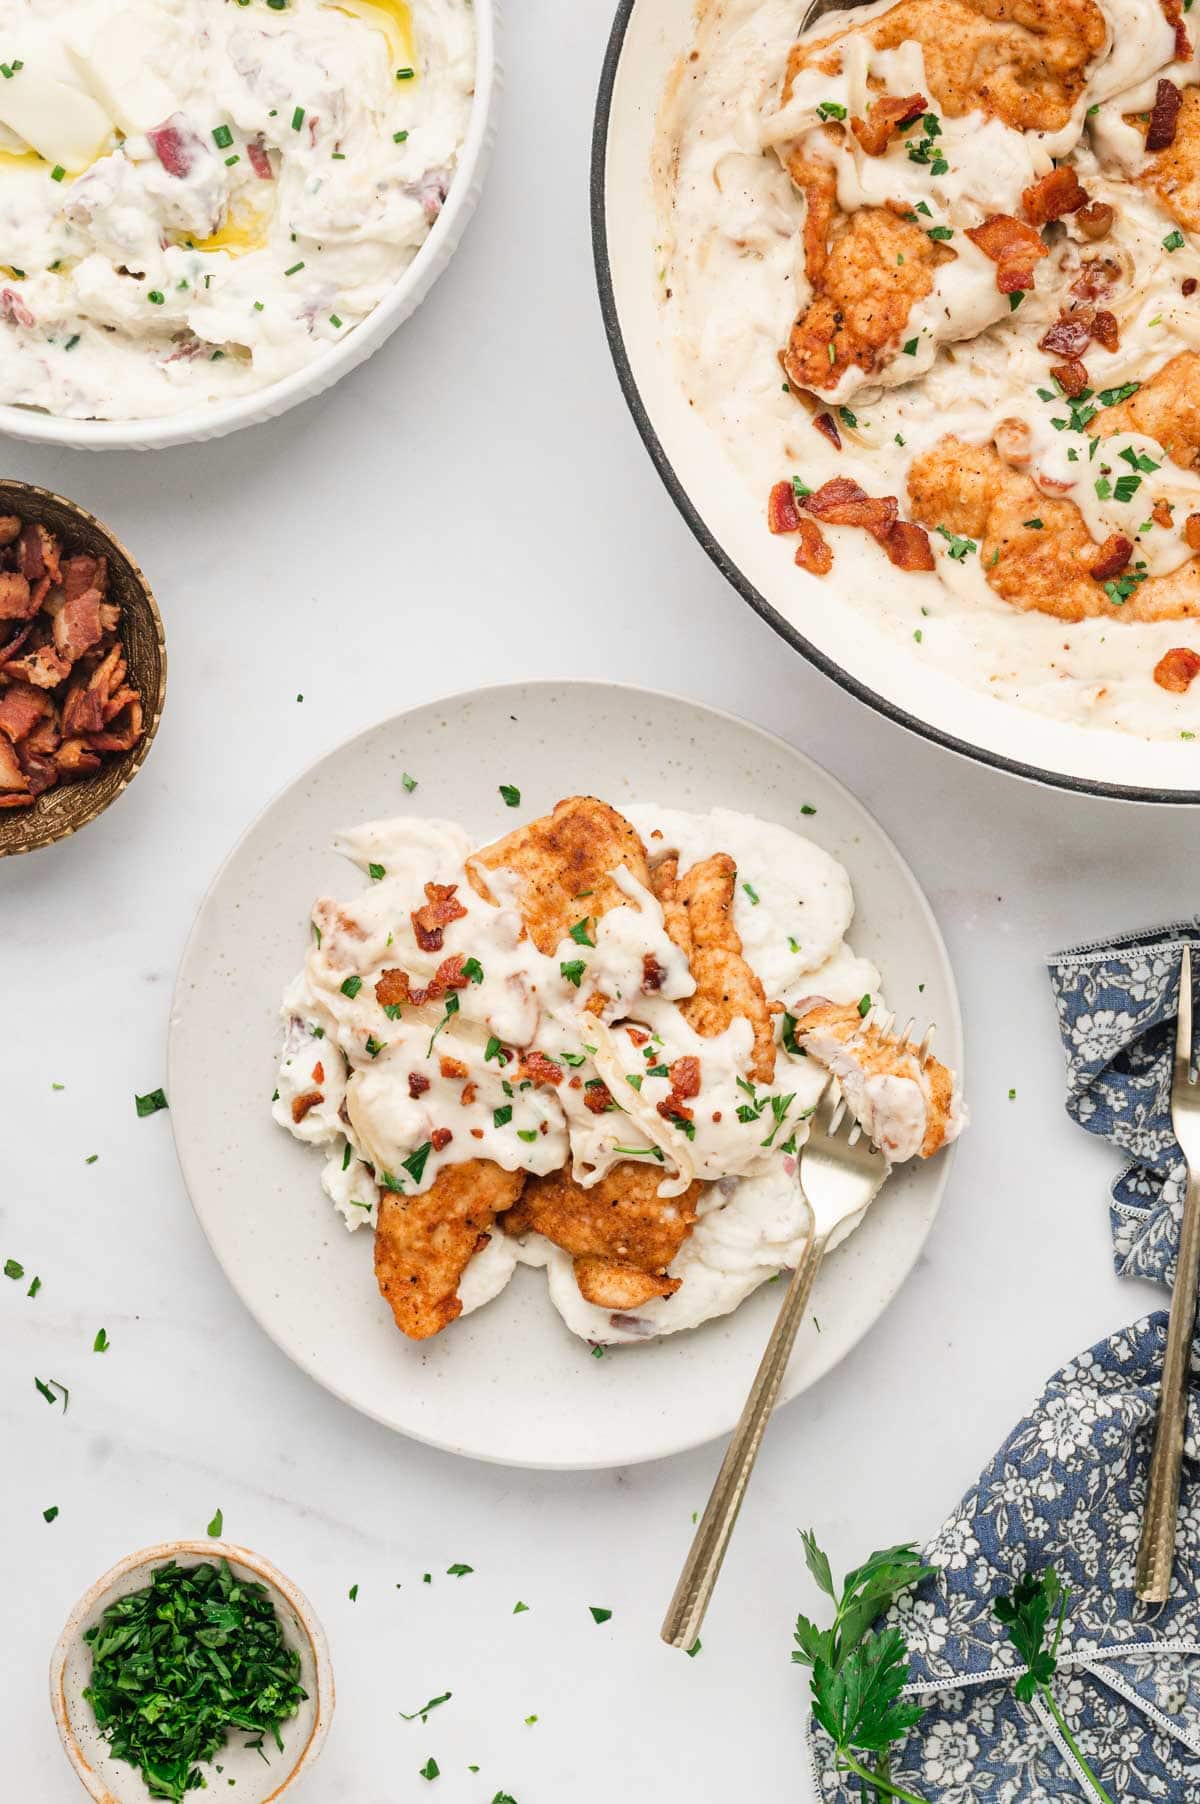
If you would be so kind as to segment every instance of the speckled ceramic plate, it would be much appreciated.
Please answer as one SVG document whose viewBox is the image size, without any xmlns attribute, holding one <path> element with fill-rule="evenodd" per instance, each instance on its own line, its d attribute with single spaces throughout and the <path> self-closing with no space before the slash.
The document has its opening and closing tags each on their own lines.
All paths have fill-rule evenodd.
<svg viewBox="0 0 1200 1804">
<path fill-rule="evenodd" d="M 262 1327 L 305 1371 L 355 1407 L 395 1429 L 454 1452 L 524 1467 L 611 1467 L 667 1455 L 725 1433 L 737 1418 L 779 1302 L 778 1287 L 763 1287 L 737 1312 L 692 1332 L 610 1351 L 599 1361 L 567 1331 L 548 1300 L 543 1273 L 522 1267 L 498 1300 L 421 1345 L 402 1339 L 375 1287 L 369 1233 L 348 1234 L 319 1186 L 321 1155 L 290 1138 L 271 1121 L 282 989 L 304 957 L 311 904 L 320 893 L 354 892 L 357 874 L 330 849 L 339 828 L 404 812 L 459 819 L 481 842 L 513 827 L 497 783 L 518 784 L 528 819 L 575 791 L 596 794 L 618 806 L 638 798 L 686 808 L 729 807 L 770 817 L 812 836 L 848 867 L 859 906 L 852 943 L 883 969 L 892 1007 L 937 1022 L 942 1057 L 962 1069 L 961 1027 L 955 986 L 939 931 L 915 878 L 879 826 L 841 786 L 792 746 L 728 715 L 685 700 L 601 683 L 565 682 L 494 687 L 421 707 L 369 730 L 324 757 L 269 805 L 231 853 L 204 901 L 182 961 L 170 1022 L 169 1091 L 180 1164 L 199 1219 L 226 1274 Z M 824 1266 L 813 1302 L 823 1332 L 805 1325 L 784 1387 L 793 1398 L 830 1370 L 877 1320 L 915 1262 L 944 1194 L 951 1161 L 946 1156 L 895 1176 L 859 1231 Z M 420 780 L 411 797 L 400 783 L 405 770 Z"/>
</svg>

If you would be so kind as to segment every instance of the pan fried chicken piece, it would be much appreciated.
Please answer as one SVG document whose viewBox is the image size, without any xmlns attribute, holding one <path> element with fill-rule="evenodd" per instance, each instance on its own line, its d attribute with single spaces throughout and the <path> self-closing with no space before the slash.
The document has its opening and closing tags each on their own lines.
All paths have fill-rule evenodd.
<svg viewBox="0 0 1200 1804">
<path fill-rule="evenodd" d="M 761 982 L 742 955 L 742 942 L 732 919 L 737 867 L 729 854 L 719 853 L 697 863 L 680 878 L 677 857 L 672 853 L 656 866 L 653 886 L 663 908 L 667 934 L 686 956 L 696 985 L 695 994 L 679 1003 L 681 1013 L 700 1036 L 710 1038 L 722 1033 L 737 1016 L 748 1018 L 754 1028 L 754 1055 L 750 1070 L 756 1082 L 770 1083 L 775 1073 L 775 1048 L 772 1020 Z"/>
<path fill-rule="evenodd" d="M 1172 144 L 1150 156 L 1145 168 L 1136 178 L 1139 184 L 1151 190 L 1174 219 L 1187 231 L 1200 233 L 1200 87 L 1192 86 L 1184 89 Z"/>
<path fill-rule="evenodd" d="M 1173 357 L 1127 399 L 1098 413 L 1088 430 L 1102 437 L 1121 432 L 1137 432 L 1156 439 L 1172 461 L 1184 469 L 1200 470 L 1200 352 L 1188 350 Z"/>
<path fill-rule="evenodd" d="M 635 829 L 613 808 L 591 797 L 571 797 L 559 802 L 551 814 L 517 829 L 475 855 L 468 866 L 472 884 L 479 894 L 492 899 L 475 866 L 514 872 L 520 881 L 519 907 L 527 930 L 538 950 L 549 956 L 583 912 L 595 917 L 628 900 L 608 873 L 621 864 L 648 889 L 650 878 L 645 849 Z M 581 904 L 582 892 L 591 892 Z"/>
<path fill-rule="evenodd" d="M 1107 30 L 1103 12 L 1093 0 L 902 0 L 881 16 L 814 42 L 796 43 L 790 52 L 783 94 L 786 103 L 798 72 L 812 65 L 830 73 L 841 71 L 841 46 L 849 37 L 866 35 L 877 50 L 891 50 L 910 40 L 921 43 L 932 109 L 954 118 L 978 110 L 1017 130 L 1056 131 L 1067 125 L 1084 85 L 1089 64 L 1106 48 Z"/>
<path fill-rule="evenodd" d="M 485 1244 L 496 1217 L 517 1202 L 525 1182 L 524 1171 L 509 1172 L 490 1161 L 474 1160 L 444 1168 L 428 1191 L 415 1197 L 381 1190 L 374 1244 L 375 1271 L 380 1291 L 391 1308 L 398 1328 L 411 1339 L 422 1340 L 438 1333 L 461 1314 L 462 1305 L 456 1291 L 470 1258 Z"/>
<path fill-rule="evenodd" d="M 956 255 L 943 244 L 933 241 L 915 225 L 885 208 L 865 208 L 848 217 L 830 212 L 822 229 L 820 214 L 810 200 L 805 241 L 814 296 L 794 324 L 781 363 L 793 386 L 820 390 L 836 388 L 845 369 L 855 366 L 870 376 L 898 350 L 912 308 L 933 291 L 935 267 Z M 825 237 L 830 230 L 834 235 L 827 247 Z M 820 209 L 821 189 L 814 187 Z"/>
<path fill-rule="evenodd" d="M 592 1187 L 583 1189 L 564 1171 L 530 1179 L 515 1207 L 503 1218 L 505 1230 L 516 1237 L 535 1230 L 574 1256 L 576 1280 L 585 1299 L 601 1306 L 622 1310 L 635 1307 L 653 1297 L 671 1295 L 681 1282 L 664 1274 L 693 1226 L 702 1185 L 695 1181 L 681 1196 L 665 1199 L 658 1196 L 662 1168 L 623 1161 L 614 1167 Z"/>
<path fill-rule="evenodd" d="M 914 516 L 930 527 L 941 527 L 976 541 L 987 582 L 997 595 L 1017 609 L 1038 611 L 1072 623 L 1090 617 L 1116 617 L 1125 622 L 1200 616 L 1200 559 L 1193 558 L 1169 573 L 1136 583 L 1116 606 L 1101 577 L 1103 548 L 1094 541 L 1075 503 L 1046 496 L 1029 477 L 1008 465 L 991 446 L 970 445 L 951 436 L 914 461 L 907 480 Z M 1125 403 L 1098 416 L 1097 424 L 1125 430 L 1110 423 Z M 1025 524 L 1032 517 L 1043 521 L 1041 530 Z"/>
<path fill-rule="evenodd" d="M 861 1018 L 858 1004 L 835 1004 L 823 998 L 807 998 L 796 1005 L 796 1041 L 838 1077 L 852 1113 L 888 1158 L 895 1163 L 916 1155 L 926 1159 L 959 1134 L 964 1119 L 951 1072 L 931 1055 L 922 1063 L 912 1050 L 901 1051 L 895 1036 L 882 1033 L 874 1022 Z"/>
</svg>

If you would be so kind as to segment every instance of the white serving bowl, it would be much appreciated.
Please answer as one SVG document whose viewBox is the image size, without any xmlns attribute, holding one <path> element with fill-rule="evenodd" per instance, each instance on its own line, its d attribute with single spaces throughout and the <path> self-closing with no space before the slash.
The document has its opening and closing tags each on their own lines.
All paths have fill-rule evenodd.
<svg viewBox="0 0 1200 1804">
<path fill-rule="evenodd" d="M 282 1755 L 272 1746 L 269 1765 L 235 1731 L 217 1757 L 241 1804 L 274 1804 L 315 1761 L 328 1735 L 334 1708 L 334 1684 L 326 1636 L 310 1604 L 290 1580 L 259 1555 L 237 1545 L 208 1539 L 164 1543 L 129 1555 L 93 1584 L 72 1610 L 52 1655 L 50 1670 L 51 1703 L 59 1734 L 73 1769 L 95 1804 L 148 1804 L 149 1794 L 139 1769 L 112 1756 L 82 1692 L 91 1679 L 91 1651 L 82 1637 L 114 1600 L 148 1585 L 152 1569 L 171 1561 L 184 1567 L 224 1558 L 238 1576 L 265 1585 L 275 1606 L 286 1642 L 300 1653 L 300 1683 L 309 1696 L 281 1731 L 286 1746 Z"/>
<path fill-rule="evenodd" d="M 964 685 L 886 635 L 865 630 L 862 607 L 848 602 L 832 579 L 817 579 L 796 568 L 764 526 L 764 508 L 750 495 L 717 436 L 691 406 L 676 373 L 676 360 L 663 328 L 654 249 L 661 239 L 650 172 L 657 113 L 669 71 L 694 38 L 694 0 L 620 0 L 599 90 L 593 149 L 592 206 L 595 260 L 603 314 L 617 371 L 634 419 L 659 473 L 695 536 L 742 596 L 788 642 L 847 690 L 894 720 L 959 753 L 1028 778 L 1078 791 L 1156 802 L 1200 803 L 1200 742 L 1154 741 L 1059 721 Z M 882 590 L 889 578 L 883 566 L 878 579 Z"/>
<path fill-rule="evenodd" d="M 500 21 L 498 0 L 473 0 L 476 31 L 475 91 L 468 127 L 446 202 L 428 237 L 385 299 L 359 325 L 306 366 L 275 384 L 225 402 L 208 403 L 161 418 L 126 420 L 83 420 L 63 418 L 23 407 L 0 405 L 0 433 L 31 442 L 84 449 L 154 450 L 182 443 L 202 442 L 275 417 L 320 394 L 368 358 L 415 311 L 449 263 L 479 199 L 494 140 L 496 105 L 501 73 L 496 52 Z"/>
</svg>

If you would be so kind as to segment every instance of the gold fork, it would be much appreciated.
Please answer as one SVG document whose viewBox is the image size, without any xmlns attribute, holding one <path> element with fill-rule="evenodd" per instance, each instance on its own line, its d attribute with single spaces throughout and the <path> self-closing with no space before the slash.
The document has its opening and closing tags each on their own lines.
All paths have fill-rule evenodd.
<svg viewBox="0 0 1200 1804">
<path fill-rule="evenodd" d="M 1197 1285 L 1200 1274 L 1200 1089 L 1193 1073 L 1191 947 L 1185 945 L 1182 955 L 1171 1095 L 1171 1116 L 1176 1138 L 1187 1162 L 1187 1180 L 1153 1448 L 1136 1572 L 1136 1595 L 1144 1602 L 1165 1603 L 1170 1590 L 1186 1424 L 1190 1361 L 1197 1313 Z"/>
</svg>

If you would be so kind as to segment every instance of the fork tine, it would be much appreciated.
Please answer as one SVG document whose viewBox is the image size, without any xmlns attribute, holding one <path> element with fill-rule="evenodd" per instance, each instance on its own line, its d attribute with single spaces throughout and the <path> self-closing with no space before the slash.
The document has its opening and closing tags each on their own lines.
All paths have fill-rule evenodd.
<svg viewBox="0 0 1200 1804">
<path fill-rule="evenodd" d="M 1192 1062 L 1193 1026 L 1191 954 L 1190 945 L 1185 944 L 1181 957 L 1180 979 L 1174 1064 L 1174 1082 L 1189 1082 Z"/>
</svg>

